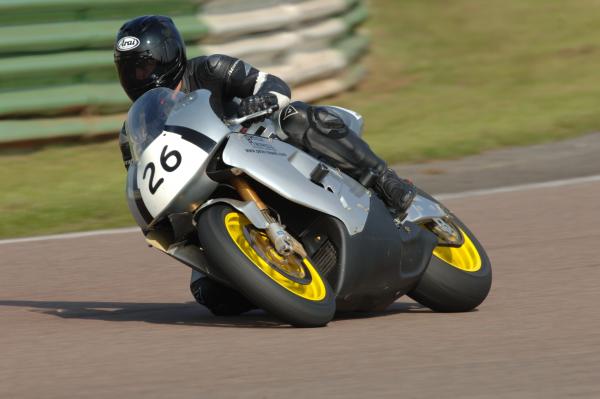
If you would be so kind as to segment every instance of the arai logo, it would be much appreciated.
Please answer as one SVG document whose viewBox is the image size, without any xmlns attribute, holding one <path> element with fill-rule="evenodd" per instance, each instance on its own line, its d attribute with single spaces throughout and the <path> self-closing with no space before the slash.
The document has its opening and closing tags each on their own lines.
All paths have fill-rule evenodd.
<svg viewBox="0 0 600 399">
<path fill-rule="evenodd" d="M 117 49 L 120 51 L 128 51 L 136 48 L 140 45 L 140 41 L 137 37 L 128 36 L 120 39 L 117 44 Z"/>
</svg>

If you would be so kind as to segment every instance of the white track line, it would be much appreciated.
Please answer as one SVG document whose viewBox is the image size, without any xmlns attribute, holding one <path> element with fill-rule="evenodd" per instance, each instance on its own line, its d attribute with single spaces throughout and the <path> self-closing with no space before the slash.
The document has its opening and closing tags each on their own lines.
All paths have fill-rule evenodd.
<svg viewBox="0 0 600 399">
<path fill-rule="evenodd" d="M 441 201 L 448 200 L 503 193 L 507 193 L 531 190 L 547 188 L 552 188 L 594 182 L 600 182 L 600 175 L 594 175 L 592 176 L 557 180 L 545 182 L 509 186 L 487 189 L 466 191 L 458 193 L 437 194 L 433 196 Z M 0 245 L 56 240 L 62 240 L 83 238 L 87 237 L 111 235 L 135 233 L 140 233 L 139 227 L 130 227 L 128 228 L 101 230 L 73 233 L 20 238 L 12 239 L 0 240 Z"/>
<path fill-rule="evenodd" d="M 593 175 L 584 177 L 565 179 L 543 182 L 523 184 L 519 185 L 501 187 L 488 189 L 474 190 L 457 193 L 437 194 L 433 196 L 441 201 L 445 200 L 465 198 L 478 196 L 525 191 L 537 189 L 561 187 L 566 186 L 600 181 L 600 175 Z"/>
<path fill-rule="evenodd" d="M 76 239 L 80 238 L 100 236 L 111 235 L 124 234 L 140 232 L 140 227 L 131 227 L 127 228 L 100 230 L 81 232 L 52 235 L 29 237 L 12 239 L 0 240 L 0 245 L 19 243 L 23 243 L 43 241 Z"/>
</svg>

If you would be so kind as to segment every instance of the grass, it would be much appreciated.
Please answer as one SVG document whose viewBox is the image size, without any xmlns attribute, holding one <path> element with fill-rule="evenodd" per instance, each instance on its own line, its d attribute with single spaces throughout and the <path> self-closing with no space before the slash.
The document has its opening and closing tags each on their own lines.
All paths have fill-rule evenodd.
<svg viewBox="0 0 600 399">
<path fill-rule="evenodd" d="M 442 0 L 372 0 L 369 27 L 372 38 L 372 51 L 367 61 L 370 72 L 368 79 L 354 91 L 326 101 L 354 109 L 364 115 L 367 123 L 366 138 L 376 151 L 391 162 L 455 157 L 503 146 L 527 144 L 558 139 L 600 129 L 600 0 L 487 0 L 456 0 L 450 3 Z M 120 226 L 133 224 L 124 199 L 124 173 L 116 140 L 111 142 L 52 146 L 30 152 L 4 152 L 0 154 L 2 193 L 0 197 L 0 238 Z"/>
<path fill-rule="evenodd" d="M 357 91 L 341 96 L 333 101 L 361 112 L 366 118 L 366 137 L 376 151 L 392 162 L 456 157 L 502 146 L 520 145 L 553 140 L 596 130 L 600 127 L 600 8 L 600 0 L 559 1 L 521 0 L 456 0 L 449 3 L 442 0 L 373 0 L 371 10 L 372 53 L 368 61 L 370 75 Z"/>
<path fill-rule="evenodd" d="M 117 141 L 81 145 L 53 146 L 39 151 L 3 153 L 0 157 L 0 169 L 2 173 L 2 193 L 0 197 L 0 237 L 11 237 L 92 229 L 135 224 L 128 211 L 124 191 L 124 170 Z"/>
</svg>

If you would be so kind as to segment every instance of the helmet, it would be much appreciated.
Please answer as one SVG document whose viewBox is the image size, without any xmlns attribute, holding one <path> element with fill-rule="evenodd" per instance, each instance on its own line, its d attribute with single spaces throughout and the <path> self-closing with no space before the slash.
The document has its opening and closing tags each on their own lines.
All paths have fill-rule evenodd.
<svg viewBox="0 0 600 399">
<path fill-rule="evenodd" d="M 170 17 L 163 16 L 140 16 L 127 22 L 118 30 L 114 51 L 114 59 L 121 84 L 128 96 L 134 101 L 148 90 L 155 87 L 166 87 L 174 89 L 182 79 L 186 65 L 185 43 Z"/>
</svg>

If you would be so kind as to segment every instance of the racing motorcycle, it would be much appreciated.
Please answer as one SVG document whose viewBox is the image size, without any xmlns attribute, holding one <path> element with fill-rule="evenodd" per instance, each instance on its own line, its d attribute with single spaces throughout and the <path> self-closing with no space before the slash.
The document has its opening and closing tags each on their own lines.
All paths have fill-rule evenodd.
<svg viewBox="0 0 600 399">
<path fill-rule="evenodd" d="M 156 88 L 146 93 L 134 103 L 128 113 L 127 128 L 133 160 L 128 172 L 126 188 L 129 208 L 149 244 L 204 275 L 238 291 L 252 303 L 292 326 L 325 326 L 337 311 L 381 311 L 405 294 L 435 311 L 454 312 L 473 310 L 486 298 L 491 286 L 491 265 L 484 249 L 469 229 L 443 205 L 421 189 L 406 213 L 399 215 L 387 207 L 374 193 L 346 174 L 305 152 L 278 139 L 279 124 L 271 118 L 247 128 L 245 122 L 275 113 L 275 108 L 244 117 L 224 120 L 219 117 L 209 91 L 202 89 L 186 95 L 166 88 Z M 359 114 L 337 107 L 331 107 L 348 125 L 354 134 L 361 134 L 363 122 Z"/>
</svg>

